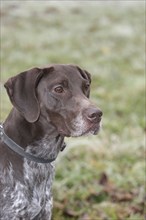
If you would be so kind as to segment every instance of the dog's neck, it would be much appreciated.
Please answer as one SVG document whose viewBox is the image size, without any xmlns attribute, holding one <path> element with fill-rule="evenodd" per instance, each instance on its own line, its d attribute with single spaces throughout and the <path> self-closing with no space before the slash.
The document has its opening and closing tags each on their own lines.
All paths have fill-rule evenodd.
<svg viewBox="0 0 146 220">
<path fill-rule="evenodd" d="M 64 140 L 64 138 L 59 135 L 55 127 L 50 123 L 45 120 L 45 118 L 41 118 L 37 122 L 33 123 L 28 123 L 25 119 L 17 110 L 13 108 L 9 115 L 4 124 L 4 130 L 7 135 L 15 142 L 22 147 L 28 152 L 48 160 L 49 156 L 53 153 L 56 157 L 57 156 L 60 150 L 61 146 L 63 146 Z M 21 181 L 23 174 L 23 158 L 12 151 L 5 145 L 5 146 L 1 145 L 0 150 L 0 160 L 2 161 L 3 167 L 2 169 L 9 168 L 9 165 L 12 164 L 14 172 L 14 178 L 18 179 Z M 7 160 L 3 160 L 3 155 L 6 155 Z M 34 148 L 34 153 L 33 151 Z"/>
<path fill-rule="evenodd" d="M 57 137 L 59 134 L 54 126 L 41 116 L 40 117 L 37 121 L 33 123 L 29 123 L 17 110 L 18 109 L 13 108 L 9 115 L 4 124 L 4 129 L 6 134 L 14 141 L 19 145 L 24 148 L 25 148 L 29 145 L 30 145 L 35 141 L 45 138 L 46 134 L 52 138 Z"/>
</svg>

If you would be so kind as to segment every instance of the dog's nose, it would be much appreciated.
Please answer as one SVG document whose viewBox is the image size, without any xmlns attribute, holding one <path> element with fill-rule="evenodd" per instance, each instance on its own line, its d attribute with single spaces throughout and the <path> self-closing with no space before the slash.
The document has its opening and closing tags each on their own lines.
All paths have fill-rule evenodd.
<svg viewBox="0 0 146 220">
<path fill-rule="evenodd" d="M 94 108 L 91 108 L 87 109 L 85 114 L 87 119 L 92 122 L 96 122 L 94 121 L 100 122 L 101 120 L 101 118 L 103 114 L 101 110 L 99 109 Z"/>
</svg>

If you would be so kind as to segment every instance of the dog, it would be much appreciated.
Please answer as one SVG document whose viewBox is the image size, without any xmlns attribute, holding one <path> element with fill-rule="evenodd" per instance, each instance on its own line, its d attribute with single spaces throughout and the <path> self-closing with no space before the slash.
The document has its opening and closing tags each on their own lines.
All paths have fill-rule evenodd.
<svg viewBox="0 0 146 220">
<path fill-rule="evenodd" d="M 4 133 L 8 139 L 12 140 L 16 148 L 19 147 L 25 152 L 23 156 L 9 148 L 8 144 L 2 139 L 0 143 L 0 220 L 50 220 L 52 207 L 52 195 L 51 191 L 54 174 L 54 163 L 52 160 L 56 159 L 59 153 L 64 147 L 64 137 L 78 137 L 87 134 L 97 134 L 100 128 L 100 124 L 102 116 L 102 111 L 98 108 L 89 100 L 91 79 L 91 75 L 86 71 L 75 65 L 56 64 L 38 68 L 36 67 L 21 73 L 9 79 L 4 85 L 6 89 L 11 102 L 13 106 L 12 110 L 3 124 Z M 38 158 L 35 162 L 33 158 Z M 30 158 L 26 156 L 31 154 Z"/>
</svg>

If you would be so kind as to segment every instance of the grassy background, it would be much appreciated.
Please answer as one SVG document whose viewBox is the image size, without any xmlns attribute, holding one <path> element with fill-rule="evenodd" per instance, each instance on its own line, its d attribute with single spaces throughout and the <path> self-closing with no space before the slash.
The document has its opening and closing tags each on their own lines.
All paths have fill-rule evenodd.
<svg viewBox="0 0 146 220">
<path fill-rule="evenodd" d="M 144 133 L 146 129 L 144 122 L 144 99 L 145 95 L 144 70 L 144 1 L 87 1 L 83 2 L 71 1 L 1 1 L 1 71 L 0 88 L 1 92 L 0 121 L 5 119 L 11 107 L 9 100 L 3 87 L 3 83 L 10 77 L 33 66 L 37 66 L 49 63 L 74 63 L 88 70 L 92 75 L 92 84 L 91 99 L 104 111 L 103 128 L 98 137 L 84 137 L 75 139 L 71 138 L 66 140 L 68 145 L 64 152 L 61 153 L 57 160 L 56 169 L 56 178 L 54 182 L 54 203 L 53 220 L 144 220 L 144 201 L 145 195 L 144 184 L 145 180 L 144 145 Z"/>
</svg>

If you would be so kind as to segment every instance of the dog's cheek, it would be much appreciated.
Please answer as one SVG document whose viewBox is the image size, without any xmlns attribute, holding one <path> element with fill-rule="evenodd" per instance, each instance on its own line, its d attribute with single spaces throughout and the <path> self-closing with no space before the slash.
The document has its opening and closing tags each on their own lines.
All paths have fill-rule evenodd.
<svg viewBox="0 0 146 220">
<path fill-rule="evenodd" d="M 48 110 L 53 111 L 59 111 L 59 110 L 61 106 L 60 102 L 54 97 L 48 93 L 46 92 L 43 97 L 40 98 L 42 105 L 43 106 Z"/>
<path fill-rule="evenodd" d="M 49 119 L 51 122 L 56 128 L 59 133 L 65 136 L 70 136 L 70 132 L 66 125 L 64 117 L 60 114 L 56 112 L 49 110 L 47 111 Z"/>
</svg>

